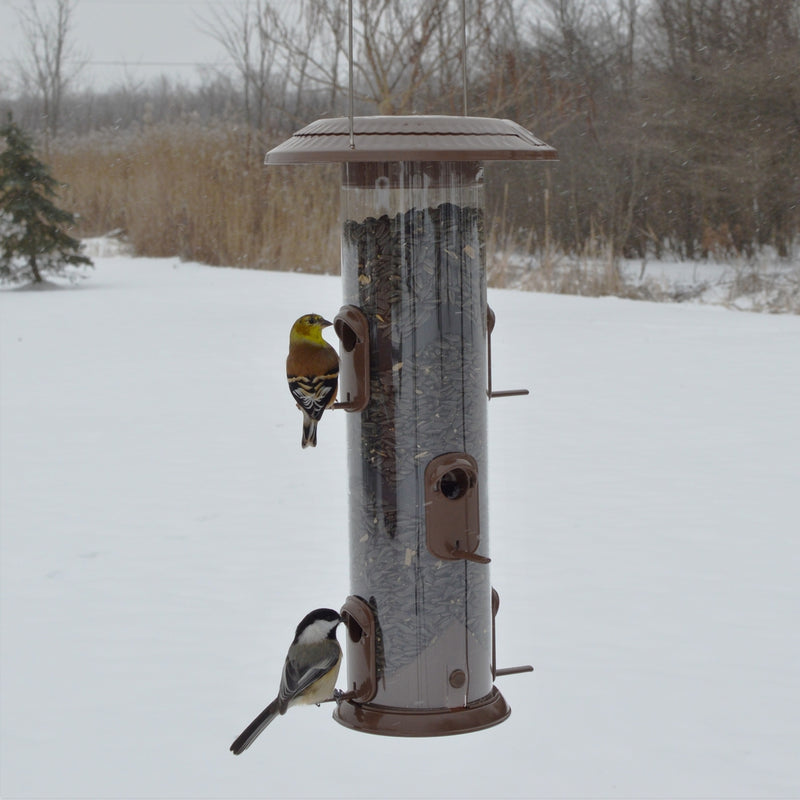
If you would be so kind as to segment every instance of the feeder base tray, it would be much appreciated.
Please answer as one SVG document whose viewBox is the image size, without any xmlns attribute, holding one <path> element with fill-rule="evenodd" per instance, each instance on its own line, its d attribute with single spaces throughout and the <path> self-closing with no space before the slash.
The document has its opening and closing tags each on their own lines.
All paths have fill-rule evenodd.
<svg viewBox="0 0 800 800">
<path fill-rule="evenodd" d="M 347 727 L 363 732 L 389 736 L 424 737 L 451 735 L 473 732 L 494 726 L 507 719 L 512 711 L 497 688 L 493 687 L 491 693 L 484 698 L 468 706 L 449 709 L 424 709 L 420 710 L 344 702 L 333 712 L 334 720 Z"/>
</svg>

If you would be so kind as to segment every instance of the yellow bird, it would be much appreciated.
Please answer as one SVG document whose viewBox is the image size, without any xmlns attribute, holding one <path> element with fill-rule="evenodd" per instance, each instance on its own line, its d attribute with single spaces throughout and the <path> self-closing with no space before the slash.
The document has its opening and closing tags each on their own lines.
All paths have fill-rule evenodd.
<svg viewBox="0 0 800 800">
<path fill-rule="evenodd" d="M 316 429 L 323 412 L 335 402 L 338 385 L 339 361 L 337 353 L 323 338 L 321 330 L 333 324 L 317 314 L 306 314 L 298 319 L 291 328 L 289 350 L 286 365 L 287 377 L 291 393 L 303 414 L 302 448 L 317 446 Z"/>
</svg>

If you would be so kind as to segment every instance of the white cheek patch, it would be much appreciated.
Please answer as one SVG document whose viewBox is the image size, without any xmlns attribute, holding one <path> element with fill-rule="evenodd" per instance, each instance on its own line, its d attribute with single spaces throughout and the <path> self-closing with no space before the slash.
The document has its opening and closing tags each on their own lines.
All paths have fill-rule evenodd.
<svg viewBox="0 0 800 800">
<path fill-rule="evenodd" d="M 337 623 L 327 620 L 317 620 L 305 629 L 300 635 L 298 639 L 298 644 L 308 644 L 324 640 L 328 635 L 331 630 Z"/>
</svg>

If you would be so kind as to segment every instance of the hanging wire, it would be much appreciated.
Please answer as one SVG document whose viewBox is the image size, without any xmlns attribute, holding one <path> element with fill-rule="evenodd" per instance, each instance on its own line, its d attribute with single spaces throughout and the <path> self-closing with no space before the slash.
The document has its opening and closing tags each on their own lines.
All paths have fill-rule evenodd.
<svg viewBox="0 0 800 800">
<path fill-rule="evenodd" d="M 468 88 L 467 57 L 466 6 L 466 0 L 461 0 L 462 46 L 461 50 L 463 95 L 463 115 L 468 117 Z"/>
<path fill-rule="evenodd" d="M 348 0 L 348 93 L 349 139 L 349 145 L 350 149 L 355 149 L 354 128 L 354 70 L 353 47 L 353 0 Z"/>
</svg>

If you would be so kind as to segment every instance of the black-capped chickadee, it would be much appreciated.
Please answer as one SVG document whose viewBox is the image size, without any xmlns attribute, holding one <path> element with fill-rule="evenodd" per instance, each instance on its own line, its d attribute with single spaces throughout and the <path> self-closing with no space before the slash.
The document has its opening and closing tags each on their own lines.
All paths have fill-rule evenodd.
<svg viewBox="0 0 800 800">
<path fill-rule="evenodd" d="M 237 755 L 246 750 L 277 715 L 283 715 L 292 705 L 317 703 L 332 699 L 343 653 L 336 637 L 336 629 L 342 620 L 338 613 L 331 609 L 322 608 L 313 611 L 306 615 L 297 627 L 295 637 L 288 651 L 284 665 L 278 696 L 255 718 L 232 744 L 230 750 Z"/>
</svg>

